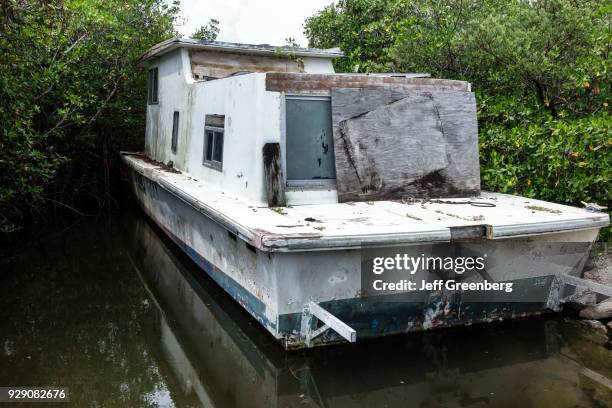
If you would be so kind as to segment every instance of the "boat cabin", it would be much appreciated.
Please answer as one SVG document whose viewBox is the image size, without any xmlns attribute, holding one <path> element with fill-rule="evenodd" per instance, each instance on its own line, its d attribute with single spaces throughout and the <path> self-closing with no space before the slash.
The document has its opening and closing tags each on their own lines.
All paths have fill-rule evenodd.
<svg viewBox="0 0 612 408">
<path fill-rule="evenodd" d="M 384 200 L 425 197 L 454 197 L 478 194 L 480 189 L 475 98 L 468 82 L 434 79 L 422 74 L 335 74 L 332 60 L 344 56 L 339 49 L 279 47 L 174 38 L 152 47 L 141 59 L 147 70 L 148 88 L 145 153 L 149 158 L 182 172 L 212 188 L 254 204 L 274 206 Z"/>
</svg>

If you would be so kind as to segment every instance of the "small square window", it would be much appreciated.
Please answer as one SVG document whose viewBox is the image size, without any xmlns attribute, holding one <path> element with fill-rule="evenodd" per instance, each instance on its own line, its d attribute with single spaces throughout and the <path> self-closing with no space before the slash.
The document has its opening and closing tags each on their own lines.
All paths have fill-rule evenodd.
<svg viewBox="0 0 612 408">
<path fill-rule="evenodd" d="M 148 104 L 158 104 L 158 68 L 153 68 L 148 70 L 147 84 Z"/>
<path fill-rule="evenodd" d="M 179 113 L 178 111 L 174 111 L 173 118 L 173 126 L 172 131 L 171 148 L 173 153 L 176 153 L 177 149 L 178 138 L 179 120 Z"/>
<path fill-rule="evenodd" d="M 222 170 L 224 135 L 224 115 L 206 115 L 205 124 L 205 132 L 203 161 L 203 165 L 213 168 L 220 171 Z"/>
</svg>

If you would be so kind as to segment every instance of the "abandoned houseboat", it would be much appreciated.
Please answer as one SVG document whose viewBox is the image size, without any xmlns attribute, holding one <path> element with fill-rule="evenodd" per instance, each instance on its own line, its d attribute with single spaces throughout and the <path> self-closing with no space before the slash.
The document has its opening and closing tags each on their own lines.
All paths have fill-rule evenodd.
<svg viewBox="0 0 612 408">
<path fill-rule="evenodd" d="M 475 99 L 469 83 L 407 74 L 334 74 L 332 59 L 343 56 L 339 49 L 285 48 L 175 38 L 154 46 L 142 58 L 148 74 L 148 99 L 144 153 L 123 153 L 135 195 L 144 212 L 211 277 L 288 349 L 514 317 L 558 309 L 563 300 L 588 290 L 611 297 L 608 287 L 589 285 L 580 279 L 581 270 L 600 228 L 610 224 L 606 213 L 480 190 L 478 140 Z M 486 258 L 484 269 L 461 274 L 440 265 L 415 268 L 409 273 L 392 267 L 383 275 L 371 274 L 375 259 L 405 254 L 417 257 Z M 513 282 L 513 292 L 479 292 L 435 286 L 429 290 L 394 289 L 377 292 L 370 281 L 378 276 L 399 281 Z"/>
</svg>

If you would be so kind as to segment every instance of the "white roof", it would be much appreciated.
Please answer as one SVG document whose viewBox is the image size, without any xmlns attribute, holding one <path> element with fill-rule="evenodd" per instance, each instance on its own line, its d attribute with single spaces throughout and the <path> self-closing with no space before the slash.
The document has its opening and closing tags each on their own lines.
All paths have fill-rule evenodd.
<svg viewBox="0 0 612 408">
<path fill-rule="evenodd" d="M 290 55 L 300 57 L 330 58 L 335 58 L 344 56 L 343 52 L 338 48 L 323 49 L 315 48 L 307 48 L 284 46 L 274 46 L 267 44 L 246 44 L 226 42 L 197 40 L 188 38 L 175 37 L 157 44 L 150 48 L 141 58 L 142 61 L 160 56 L 179 48 L 185 48 L 197 50 L 207 50 L 245 54 L 266 55 Z"/>
</svg>

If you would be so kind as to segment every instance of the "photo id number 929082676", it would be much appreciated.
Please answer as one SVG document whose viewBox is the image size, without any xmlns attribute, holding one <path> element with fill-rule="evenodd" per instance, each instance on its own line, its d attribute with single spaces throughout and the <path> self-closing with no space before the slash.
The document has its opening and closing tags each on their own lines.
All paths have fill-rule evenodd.
<svg viewBox="0 0 612 408">
<path fill-rule="evenodd" d="M 67 387 L 0 387 L 0 403 L 5 402 L 69 402 L 69 393 Z"/>
</svg>

